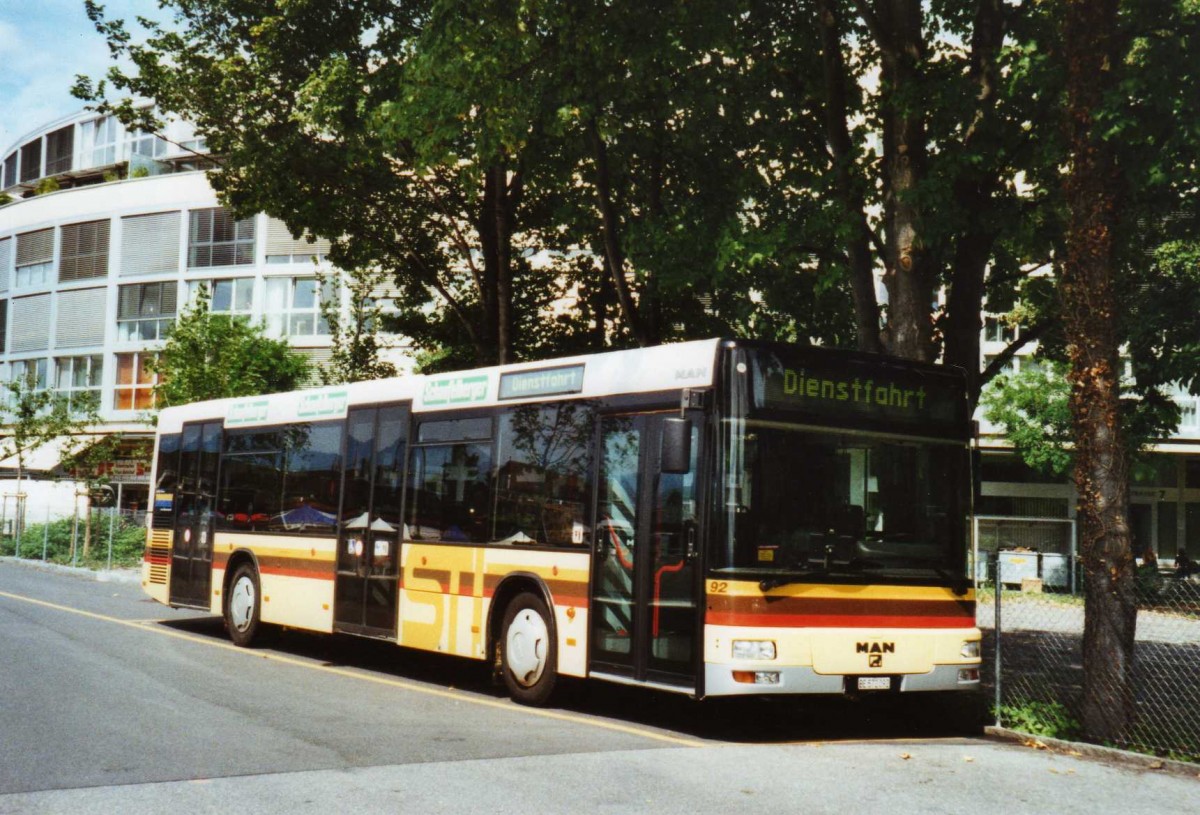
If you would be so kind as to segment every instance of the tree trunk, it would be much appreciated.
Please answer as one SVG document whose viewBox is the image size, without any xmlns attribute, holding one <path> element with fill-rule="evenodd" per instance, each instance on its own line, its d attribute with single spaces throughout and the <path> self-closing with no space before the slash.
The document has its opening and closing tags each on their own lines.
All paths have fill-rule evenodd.
<svg viewBox="0 0 1200 815">
<path fill-rule="evenodd" d="M 922 236 L 923 214 L 915 199 L 925 175 L 927 150 L 922 107 L 916 103 L 920 93 L 921 67 L 925 52 L 921 28 L 922 18 L 921 0 L 896 0 L 876 6 L 879 16 L 874 26 L 881 53 L 881 113 L 883 121 L 883 170 L 885 243 L 886 251 L 884 280 L 888 293 L 888 322 L 883 338 L 888 352 L 908 359 L 931 361 L 935 352 L 931 314 L 934 275 L 930 267 L 932 261 Z"/>
<path fill-rule="evenodd" d="M 620 229 L 615 208 L 612 201 L 611 181 L 606 144 L 594 118 L 587 123 L 595 164 L 597 201 L 601 216 L 601 223 L 606 265 L 610 275 L 620 311 L 625 323 L 638 345 L 643 347 L 653 344 L 645 329 L 637 304 L 634 300 L 625 272 L 625 257 L 621 244 Z"/>
<path fill-rule="evenodd" d="M 478 224 L 484 271 L 482 278 L 482 289 L 479 293 L 479 307 L 481 311 L 483 329 L 480 333 L 480 341 L 475 345 L 479 365 L 499 364 L 500 350 L 498 342 L 499 328 L 499 294 L 501 257 L 499 249 L 498 231 L 499 219 L 497 207 L 501 200 L 502 182 L 502 173 L 497 173 L 496 168 L 490 167 L 484 171 L 484 187 Z"/>
<path fill-rule="evenodd" d="M 1117 0 L 1068 0 L 1063 29 L 1067 71 L 1067 113 L 1071 156 L 1065 189 L 1069 212 L 1066 253 L 1060 286 L 1070 361 L 1071 407 L 1075 431 L 1075 482 L 1079 497 L 1080 542 L 1085 576 L 1085 623 L 1083 645 L 1083 724 L 1088 736 L 1101 741 L 1118 739 L 1132 723 L 1133 705 L 1131 686 L 1137 606 L 1128 521 L 1128 470 L 1118 410 L 1119 379 L 1113 259 L 1119 177 L 1113 153 L 1096 131 L 1095 116 L 1115 81 Z"/>
<path fill-rule="evenodd" d="M 832 155 L 835 189 L 847 233 L 846 253 L 855 317 L 858 350 L 876 353 L 883 352 L 880 336 L 880 311 L 875 290 L 874 261 L 871 249 L 871 237 L 865 214 L 866 208 L 864 194 L 855 184 L 853 168 L 855 153 L 848 126 L 848 111 L 845 64 L 842 56 L 841 27 L 833 0 L 819 0 L 818 23 L 820 28 L 825 102 L 824 106 L 826 137 Z"/>
</svg>

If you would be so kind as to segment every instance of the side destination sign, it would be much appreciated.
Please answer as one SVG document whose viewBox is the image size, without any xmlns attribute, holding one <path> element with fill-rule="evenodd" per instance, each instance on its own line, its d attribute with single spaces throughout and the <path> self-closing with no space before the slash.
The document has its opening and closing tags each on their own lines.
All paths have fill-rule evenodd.
<svg viewBox="0 0 1200 815">
<path fill-rule="evenodd" d="M 341 418 L 347 414 L 348 402 L 348 393 L 345 389 L 344 390 L 330 391 L 306 393 L 302 395 L 297 410 L 298 417 L 304 419 Z"/>
<path fill-rule="evenodd" d="M 241 400 L 231 404 L 228 410 L 225 421 L 226 426 L 232 426 L 264 423 L 268 420 L 269 408 L 269 400 L 265 398 L 257 398 L 253 399 Z"/>
<path fill-rule="evenodd" d="M 501 374 L 498 398 L 502 400 L 579 393 L 583 390 L 585 364 Z"/>
<path fill-rule="evenodd" d="M 458 376 L 427 381 L 424 390 L 424 405 L 429 406 L 470 404 L 486 401 L 489 383 L 489 376 L 485 375 Z"/>
<path fill-rule="evenodd" d="M 310 391 L 294 395 L 277 395 L 273 397 L 255 397 L 235 401 L 228 408 L 225 423 L 226 427 L 250 426 L 343 418 L 347 415 L 349 396 L 347 389 Z"/>
</svg>

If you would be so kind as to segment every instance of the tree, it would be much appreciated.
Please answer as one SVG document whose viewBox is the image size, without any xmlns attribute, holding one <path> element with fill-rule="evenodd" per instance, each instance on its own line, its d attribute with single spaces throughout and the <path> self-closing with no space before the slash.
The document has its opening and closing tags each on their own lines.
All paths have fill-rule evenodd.
<svg viewBox="0 0 1200 815">
<path fill-rule="evenodd" d="M 53 443 L 59 444 L 60 461 L 69 461 L 81 454 L 88 442 L 84 435 L 85 431 L 100 424 L 95 400 L 78 396 L 75 404 L 64 394 L 48 389 L 38 382 L 36 370 L 28 369 L 26 374 L 5 384 L 6 395 L 0 415 L 0 421 L 6 434 L 0 441 L 0 457 L 17 459 L 16 478 L 17 510 L 14 528 L 15 540 L 19 540 L 24 525 L 24 497 L 22 485 L 28 455 L 41 446 Z"/>
<path fill-rule="evenodd" d="M 1103 121 L 1107 95 L 1116 87 L 1121 56 L 1117 35 L 1118 0 L 1067 0 L 1062 26 L 1067 76 L 1067 126 L 1071 160 L 1064 183 L 1068 212 L 1065 255 L 1060 282 L 1066 338 L 1071 365 L 1069 375 L 1075 447 L 1074 479 L 1079 501 L 1079 542 L 1085 577 L 1084 673 L 1082 711 L 1083 724 L 1091 737 L 1108 740 L 1120 737 L 1133 719 L 1132 675 L 1137 603 L 1128 519 L 1128 465 L 1119 413 L 1119 345 L 1115 280 L 1121 175 L 1113 147 L 1105 137 Z"/>
<path fill-rule="evenodd" d="M 150 364 L 160 379 L 155 391 L 157 406 L 161 408 L 209 399 L 246 396 L 292 390 L 300 386 L 309 377 L 309 364 L 303 356 L 289 347 L 286 341 L 265 336 L 263 324 L 256 326 L 237 316 L 213 313 L 209 310 L 208 293 L 202 287 L 198 297 L 167 332 L 165 345 Z"/>
<path fill-rule="evenodd" d="M 327 274 L 320 271 L 317 276 L 319 288 L 340 291 L 339 282 L 344 284 L 348 295 L 345 311 L 339 297 L 322 299 L 321 309 L 331 336 L 331 362 L 320 367 L 320 376 L 324 385 L 332 385 L 390 377 L 398 374 L 395 365 L 380 358 L 381 342 L 379 334 L 384 317 L 383 305 L 376 297 L 386 282 L 386 275 L 378 269 L 365 269 L 344 273 Z"/>
<path fill-rule="evenodd" d="M 332 240 L 332 262 L 344 269 L 379 268 L 396 277 L 402 309 L 418 314 L 432 304 L 469 340 L 477 363 L 510 362 L 514 354 L 514 272 L 521 211 L 528 196 L 529 165 L 539 154 L 533 127 L 517 104 L 496 112 L 470 100 L 477 85 L 511 75 L 508 99 L 527 100 L 534 109 L 541 98 L 534 76 L 512 70 L 530 55 L 506 47 L 522 20 L 504 3 L 479 2 L 466 14 L 460 4 L 422 0 L 341 0 L 280 4 L 270 0 L 167 0 L 176 22 L 168 28 L 143 20 L 150 34 L 145 42 L 134 42 L 121 21 L 107 21 L 99 4 L 86 0 L 88 12 L 115 52 L 134 67 L 127 72 L 115 66 L 98 86 L 81 77 L 75 89 L 83 97 L 99 101 L 111 86 L 193 121 L 220 162 L 209 178 L 223 201 L 238 213 L 264 212 L 281 218 L 297 234 L 303 231 Z M 155 113 L 126 98 L 110 107 L 127 122 L 153 131 L 159 124 Z M 413 340 L 429 344 L 432 337 L 416 334 Z M 465 101 L 471 115 L 459 117 Z"/>
</svg>

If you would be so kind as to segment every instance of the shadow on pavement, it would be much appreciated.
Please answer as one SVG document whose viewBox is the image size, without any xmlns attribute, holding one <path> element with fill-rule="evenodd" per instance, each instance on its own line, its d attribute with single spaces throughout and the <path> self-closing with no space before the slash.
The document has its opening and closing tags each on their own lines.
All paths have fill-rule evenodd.
<svg viewBox="0 0 1200 815">
<path fill-rule="evenodd" d="M 658 728 L 686 736 L 729 743 L 768 743 L 878 739 L 904 739 L 978 735 L 982 733 L 982 701 L 965 716 L 960 703 L 951 711 L 944 696 L 883 694 L 856 699 L 838 696 L 787 696 L 697 700 L 653 689 L 563 678 L 553 707 L 581 715 L 617 720 L 631 725 Z M 403 648 L 387 641 L 270 628 L 256 648 L 311 660 L 326 666 L 373 672 L 389 677 L 499 699 L 507 697 L 502 686 L 493 683 L 488 668 L 482 662 Z M 162 622 L 161 625 L 190 634 L 229 642 L 220 617 L 207 616 Z"/>
</svg>

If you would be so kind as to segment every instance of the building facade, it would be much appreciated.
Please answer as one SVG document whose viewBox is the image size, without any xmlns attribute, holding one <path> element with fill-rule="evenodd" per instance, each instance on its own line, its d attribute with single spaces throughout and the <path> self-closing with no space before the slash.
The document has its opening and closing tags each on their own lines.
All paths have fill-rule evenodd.
<svg viewBox="0 0 1200 815">
<path fill-rule="evenodd" d="M 152 436 L 145 419 L 153 405 L 156 376 L 148 365 L 168 329 L 203 284 L 210 294 L 210 309 L 264 322 L 270 336 L 281 337 L 317 365 L 328 359 L 331 340 L 321 301 L 346 295 L 318 285 L 317 271 L 329 271 L 327 242 L 293 238 L 282 222 L 261 214 L 237 221 L 219 203 L 205 176 L 204 145 L 185 124 L 170 124 L 163 138 L 125 130 L 112 116 L 74 115 L 26 135 L 3 154 L 1 192 L 14 200 L 0 207 L 0 382 L 33 375 L 38 385 L 75 397 L 88 392 L 98 397 L 105 432 L 121 432 L 131 439 Z M 145 501 L 146 472 L 117 461 L 113 480 L 123 484 L 127 505 Z M 406 349 L 396 343 L 390 355 L 401 368 L 407 363 Z M 55 462 L 44 454 L 36 464 L 49 472 Z M 0 460 L 0 479 L 13 463 Z"/>
</svg>

